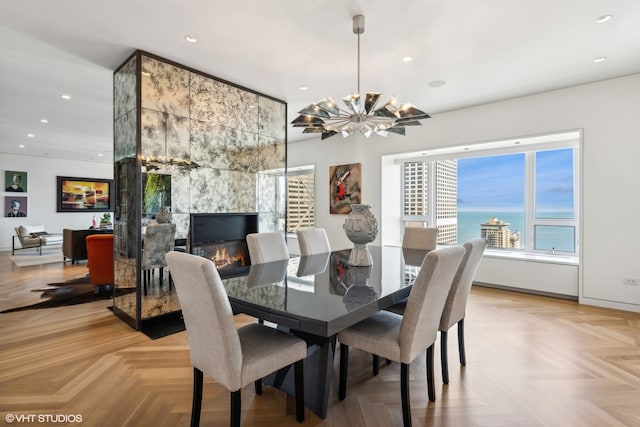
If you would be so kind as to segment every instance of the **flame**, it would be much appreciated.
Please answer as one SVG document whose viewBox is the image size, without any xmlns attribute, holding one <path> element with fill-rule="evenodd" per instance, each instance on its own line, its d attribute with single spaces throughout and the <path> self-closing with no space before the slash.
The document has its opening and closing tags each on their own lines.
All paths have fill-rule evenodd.
<svg viewBox="0 0 640 427">
<path fill-rule="evenodd" d="M 231 255 L 225 246 L 219 246 L 216 250 L 215 254 L 210 258 L 214 263 L 217 269 L 221 269 L 230 266 L 244 266 L 245 264 L 244 255 L 240 254 Z"/>
</svg>

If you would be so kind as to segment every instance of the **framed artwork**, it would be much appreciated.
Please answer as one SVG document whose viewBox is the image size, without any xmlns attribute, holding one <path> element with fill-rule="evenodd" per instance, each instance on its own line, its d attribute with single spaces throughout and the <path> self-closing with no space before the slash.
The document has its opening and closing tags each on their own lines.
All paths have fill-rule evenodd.
<svg viewBox="0 0 640 427">
<path fill-rule="evenodd" d="M 27 192 L 27 172 L 13 171 L 5 171 L 5 192 Z"/>
<path fill-rule="evenodd" d="M 107 179 L 65 177 L 57 176 L 57 212 L 108 212 L 113 211 L 113 193 L 114 189 L 113 180 Z"/>
<path fill-rule="evenodd" d="M 148 173 L 143 173 L 142 176 L 143 202 L 143 215 L 146 215 L 148 219 L 154 218 L 161 208 L 166 206 L 171 207 L 171 175 Z"/>
<path fill-rule="evenodd" d="M 351 212 L 351 204 L 361 204 L 361 163 L 354 164 L 348 164 L 344 165 L 330 166 L 329 170 L 330 204 L 330 214 L 347 214 Z"/>
<path fill-rule="evenodd" d="M 5 196 L 5 217 L 27 217 L 28 210 L 27 209 L 27 197 L 15 196 Z"/>
</svg>

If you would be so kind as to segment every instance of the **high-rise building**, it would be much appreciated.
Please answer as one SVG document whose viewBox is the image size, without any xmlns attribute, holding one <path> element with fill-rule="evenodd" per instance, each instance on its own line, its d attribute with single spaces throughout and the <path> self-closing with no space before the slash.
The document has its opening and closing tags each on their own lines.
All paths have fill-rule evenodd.
<svg viewBox="0 0 640 427">
<path fill-rule="evenodd" d="M 428 187 L 428 162 L 406 162 L 404 165 L 404 216 L 428 216 L 428 198 L 429 194 Z"/>
<path fill-rule="evenodd" d="M 433 162 L 436 169 L 435 173 L 436 181 L 436 213 L 438 233 L 438 242 L 455 244 L 457 241 L 457 160 L 443 160 Z"/>
<path fill-rule="evenodd" d="M 410 222 L 420 222 L 428 226 L 434 226 L 438 228 L 438 243 L 457 243 L 457 160 L 445 160 L 444 161 L 422 162 L 404 162 L 404 216 L 411 218 Z M 433 195 L 428 189 L 434 188 Z M 435 185 L 430 187 L 432 179 Z"/>
<path fill-rule="evenodd" d="M 520 248 L 520 235 L 519 231 L 512 233 L 509 228 L 510 224 L 493 217 L 485 223 L 481 223 L 481 237 L 488 241 L 488 246 L 503 248 Z"/>
</svg>

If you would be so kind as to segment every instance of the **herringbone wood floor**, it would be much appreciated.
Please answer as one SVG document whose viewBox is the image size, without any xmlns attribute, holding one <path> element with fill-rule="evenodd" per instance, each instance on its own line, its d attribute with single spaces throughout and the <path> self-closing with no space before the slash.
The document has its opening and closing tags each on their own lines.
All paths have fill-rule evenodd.
<svg viewBox="0 0 640 427">
<path fill-rule="evenodd" d="M 624 312 L 581 306 L 573 302 L 475 287 L 471 295 L 466 321 L 467 367 L 458 366 L 455 328 L 450 333 L 450 385 L 444 386 L 436 369 L 437 402 L 427 403 L 424 355 L 411 365 L 411 398 L 413 425 L 446 426 L 640 426 L 640 315 Z M 82 414 L 82 426 L 185 426 L 189 425 L 192 377 L 187 339 L 184 332 L 153 341 L 124 324 L 107 309 L 109 301 L 74 306 L 0 314 L 0 416 L 4 422 L 6 414 Z M 351 350 L 347 400 L 337 400 L 337 359 L 328 417 L 322 420 L 308 410 L 304 426 L 389 426 L 402 424 L 399 390 L 399 365 L 382 365 L 380 375 L 372 378 L 370 355 Z M 29 292 L 42 284 L 86 275 L 86 265 L 57 264 L 16 268 L 4 253 L 0 253 L 0 309 L 36 302 L 40 294 Z M 296 426 L 292 400 L 266 386 L 262 396 L 255 396 L 252 385 L 242 390 L 242 426 Z M 205 379 L 202 426 L 228 426 L 229 393 L 210 379 Z M 255 320 L 249 317 L 237 316 L 237 325 Z M 36 423 L 40 425 L 68 425 L 64 423 Z M 439 367 L 439 350 L 435 362 Z"/>
</svg>

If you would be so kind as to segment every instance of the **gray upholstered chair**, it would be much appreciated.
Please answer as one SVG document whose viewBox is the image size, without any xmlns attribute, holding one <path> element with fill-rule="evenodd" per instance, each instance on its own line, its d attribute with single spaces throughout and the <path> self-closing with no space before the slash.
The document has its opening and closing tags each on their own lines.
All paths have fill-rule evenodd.
<svg viewBox="0 0 640 427">
<path fill-rule="evenodd" d="M 300 249 L 300 253 L 302 257 L 311 255 L 331 252 L 331 248 L 324 228 L 314 228 L 316 229 L 298 230 L 296 232 Z"/>
<path fill-rule="evenodd" d="M 173 251 L 175 238 L 176 225 L 172 223 L 163 223 L 159 224 L 152 224 L 147 226 L 145 231 L 141 265 L 143 272 L 143 285 L 144 295 L 147 295 L 147 289 L 148 285 L 151 280 L 153 269 L 160 268 L 159 277 L 160 285 L 162 285 L 164 268 L 167 266 L 165 256 L 168 252 Z"/>
<path fill-rule="evenodd" d="M 306 343 L 297 337 L 275 329 L 254 323 L 236 329 L 234 322 L 232 309 L 222 282 L 212 261 L 199 256 L 173 251 L 166 255 L 167 264 L 172 273 L 184 319 L 190 348 L 191 362 L 194 368 L 194 381 L 191 426 L 198 426 L 200 419 L 204 372 L 231 392 L 231 426 L 239 426 L 241 410 L 241 389 L 253 381 L 257 395 L 262 393 L 262 377 L 295 363 L 296 420 L 302 423 L 304 416 L 303 361 L 307 353 Z"/>
<path fill-rule="evenodd" d="M 251 261 L 252 264 L 257 264 L 281 260 L 290 258 L 283 232 L 265 232 L 263 233 L 251 233 L 246 236 L 246 240 Z"/>
<path fill-rule="evenodd" d="M 338 338 L 340 345 L 340 364 L 339 397 L 342 401 L 346 396 L 347 369 L 349 347 L 354 347 L 388 359 L 401 363 L 401 388 L 403 419 L 405 427 L 411 425 L 409 390 L 409 367 L 412 361 L 426 350 L 427 380 L 429 400 L 435 401 L 435 390 L 433 376 L 433 345 L 436 339 L 440 320 L 444 306 L 452 281 L 465 252 L 462 246 L 449 246 L 429 252 L 426 256 L 410 293 L 404 316 L 387 311 L 381 311 L 354 325 L 340 332 Z"/>
<path fill-rule="evenodd" d="M 405 227 L 402 245 L 403 248 L 407 249 L 430 250 L 435 249 L 437 244 L 438 229 L 434 227 Z"/>
<path fill-rule="evenodd" d="M 464 366 L 466 362 L 464 339 L 464 320 L 466 312 L 466 307 L 473 280 L 484 251 L 487 245 L 487 241 L 481 238 L 477 238 L 465 243 L 464 246 L 466 250 L 465 255 L 455 276 L 441 317 L 439 329 L 440 331 L 441 361 L 442 377 L 445 384 L 449 384 L 448 369 L 447 342 L 447 332 L 454 324 L 458 323 L 458 343 L 460 364 Z"/>
<path fill-rule="evenodd" d="M 440 332 L 441 360 L 442 379 L 445 384 L 449 383 L 448 371 L 447 332 L 454 324 L 458 323 L 458 344 L 460 361 L 461 365 L 466 365 L 464 338 L 464 320 L 469 293 L 473 280 L 487 243 L 485 239 L 479 238 L 467 242 L 463 245 L 466 251 L 463 259 L 454 278 L 441 318 L 439 328 Z M 406 311 L 406 299 L 386 309 L 401 315 Z M 377 361 L 374 356 L 374 373 L 377 373 Z"/>
</svg>

